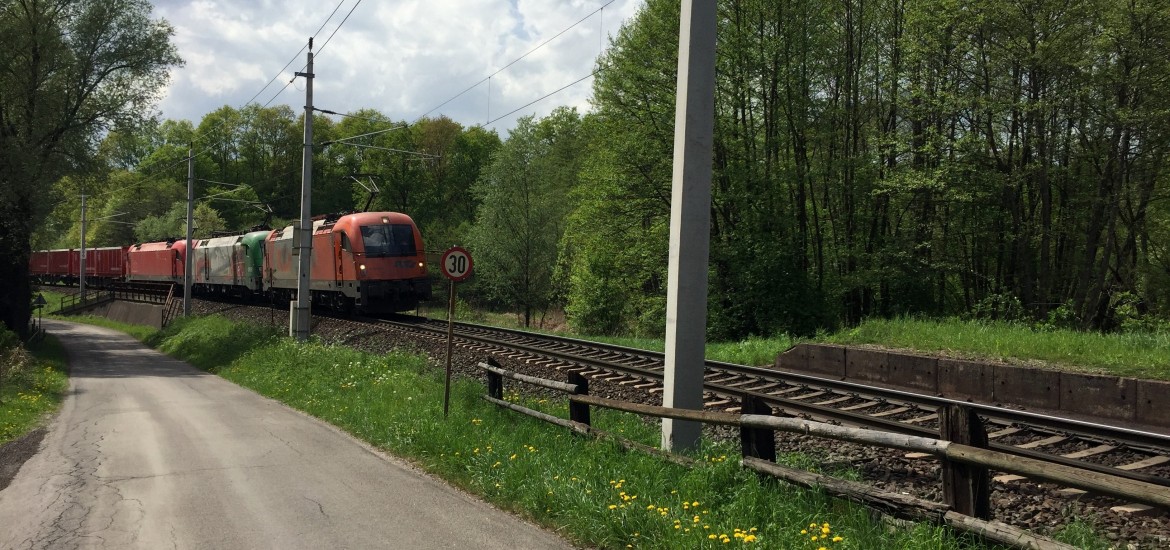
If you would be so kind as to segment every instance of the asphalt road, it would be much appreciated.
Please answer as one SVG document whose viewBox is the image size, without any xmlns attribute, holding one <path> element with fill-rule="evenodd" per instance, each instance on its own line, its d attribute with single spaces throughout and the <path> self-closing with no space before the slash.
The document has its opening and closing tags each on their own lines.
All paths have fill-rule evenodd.
<svg viewBox="0 0 1170 550">
<path fill-rule="evenodd" d="M 408 549 L 454 548 L 499 549 L 526 548 L 570 548 L 562 539 L 473 498 L 372 449 L 325 424 L 147 348 L 122 333 L 95 327 L 45 320 L 46 328 L 61 339 L 69 352 L 72 372 L 69 394 L 37 454 L 25 464 L 9 487 L 0 492 L 0 548 L 399 548 Z"/>
</svg>

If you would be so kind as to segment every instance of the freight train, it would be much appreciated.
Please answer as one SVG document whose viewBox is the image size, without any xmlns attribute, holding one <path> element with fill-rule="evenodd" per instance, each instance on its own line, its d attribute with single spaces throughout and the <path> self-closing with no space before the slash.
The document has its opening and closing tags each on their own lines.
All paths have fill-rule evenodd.
<svg viewBox="0 0 1170 550">
<path fill-rule="evenodd" d="M 432 296 L 422 237 L 409 215 L 392 212 L 367 212 L 320 216 L 313 219 L 310 283 L 313 304 L 338 310 L 365 313 L 385 313 L 410 310 Z M 183 239 L 86 250 L 86 281 L 89 286 L 106 287 L 122 282 L 169 282 L 182 286 L 187 261 L 193 261 L 193 294 L 257 299 L 290 300 L 296 295 L 298 262 L 294 245 L 294 227 L 192 240 L 191 252 Z M 46 250 L 31 253 L 29 271 L 34 282 L 46 284 L 76 284 L 80 275 L 79 250 Z"/>
</svg>

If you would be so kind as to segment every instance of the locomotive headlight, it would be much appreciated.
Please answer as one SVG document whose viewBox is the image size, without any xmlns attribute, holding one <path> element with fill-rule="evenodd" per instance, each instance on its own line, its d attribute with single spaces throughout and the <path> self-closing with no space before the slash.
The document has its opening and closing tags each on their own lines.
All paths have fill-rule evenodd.
<svg viewBox="0 0 1170 550">
<path fill-rule="evenodd" d="M 423 268 L 425 267 L 425 263 L 423 262 L 419 262 L 418 265 L 419 268 Z"/>
<path fill-rule="evenodd" d="M 359 269 L 364 271 L 365 269 L 366 271 L 366 265 L 364 264 L 359 264 Z"/>
</svg>

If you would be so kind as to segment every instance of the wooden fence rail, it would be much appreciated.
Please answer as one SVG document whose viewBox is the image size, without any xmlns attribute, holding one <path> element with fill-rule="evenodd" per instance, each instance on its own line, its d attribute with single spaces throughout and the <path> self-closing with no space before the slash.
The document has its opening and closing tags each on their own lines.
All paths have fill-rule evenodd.
<svg viewBox="0 0 1170 550">
<path fill-rule="evenodd" d="M 571 373 L 566 383 L 506 371 L 491 359 L 477 365 L 487 373 L 489 395 L 484 399 L 503 407 L 565 427 L 578 433 L 597 435 L 597 431 L 590 427 L 589 406 L 595 406 L 661 418 L 669 418 L 740 427 L 743 466 L 804 486 L 817 486 L 834 495 L 865 504 L 896 516 L 932 521 L 1021 548 L 1064 549 L 1068 546 L 991 519 L 989 469 L 1012 473 L 1119 498 L 1170 509 L 1170 488 L 986 449 L 987 439 L 977 416 L 968 408 L 960 405 L 940 410 L 941 431 L 947 440 L 846 427 L 790 417 L 772 416 L 770 406 L 750 396 L 744 398 L 740 414 L 644 405 L 588 395 L 588 381 L 578 373 Z M 922 453 L 942 460 L 945 504 L 888 493 L 857 483 L 794 470 L 775 464 L 775 431 L 803 434 L 837 440 Z M 570 420 L 566 420 L 503 400 L 503 382 L 505 378 L 569 394 Z M 901 513 L 890 513 L 893 508 L 904 508 Z"/>
</svg>

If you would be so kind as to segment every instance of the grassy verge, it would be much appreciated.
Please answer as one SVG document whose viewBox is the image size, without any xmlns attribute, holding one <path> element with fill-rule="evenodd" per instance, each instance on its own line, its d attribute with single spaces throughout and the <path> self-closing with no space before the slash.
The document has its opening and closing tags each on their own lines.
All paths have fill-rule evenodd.
<svg viewBox="0 0 1170 550">
<path fill-rule="evenodd" d="M 954 320 L 927 320 L 903 318 L 886 320 L 868 320 L 857 327 L 824 337 L 822 341 L 844 344 L 873 344 L 895 348 L 904 348 L 930 352 L 943 352 L 949 355 L 998 360 L 1010 359 L 1044 361 L 1065 369 L 1145 378 L 1170 379 L 1170 334 L 1141 332 L 1105 334 L 1065 330 L 1037 330 L 1021 324 Z"/>
<path fill-rule="evenodd" d="M 16 439 L 38 426 L 48 414 L 56 410 L 68 385 L 67 362 L 65 354 L 59 342 L 51 335 L 27 351 L 17 348 L 0 351 L 0 361 L 4 362 L 0 377 L 0 445 Z"/>
<path fill-rule="evenodd" d="M 685 469 L 642 454 L 625 452 L 608 443 L 573 436 L 561 429 L 482 402 L 483 385 L 462 379 L 453 386 L 451 415 L 444 419 L 442 412 L 442 379 L 423 356 L 399 353 L 378 356 L 317 343 L 299 345 L 268 330 L 211 317 L 181 321 L 150 339 L 163 351 L 187 359 L 230 380 L 326 420 L 497 505 L 530 518 L 582 544 L 604 548 L 722 548 L 729 544 L 771 548 L 878 548 L 933 549 L 982 548 L 979 543 L 927 525 L 895 530 L 872 520 L 867 510 L 808 491 L 761 479 L 739 468 L 733 446 L 716 444 L 702 449 L 700 467 Z M 657 443 L 657 427 L 620 413 L 596 411 L 597 427 L 648 443 Z M 566 406 L 562 400 L 513 395 L 508 398 L 564 416 Z M 803 457 L 786 457 L 807 467 L 811 461 Z"/>
<path fill-rule="evenodd" d="M 112 320 L 101 316 L 91 315 L 86 315 L 57 315 L 45 316 L 49 318 L 72 322 L 88 324 L 116 330 L 126 333 L 141 341 L 146 341 L 159 330 L 150 326 L 127 323 Z"/>
</svg>

